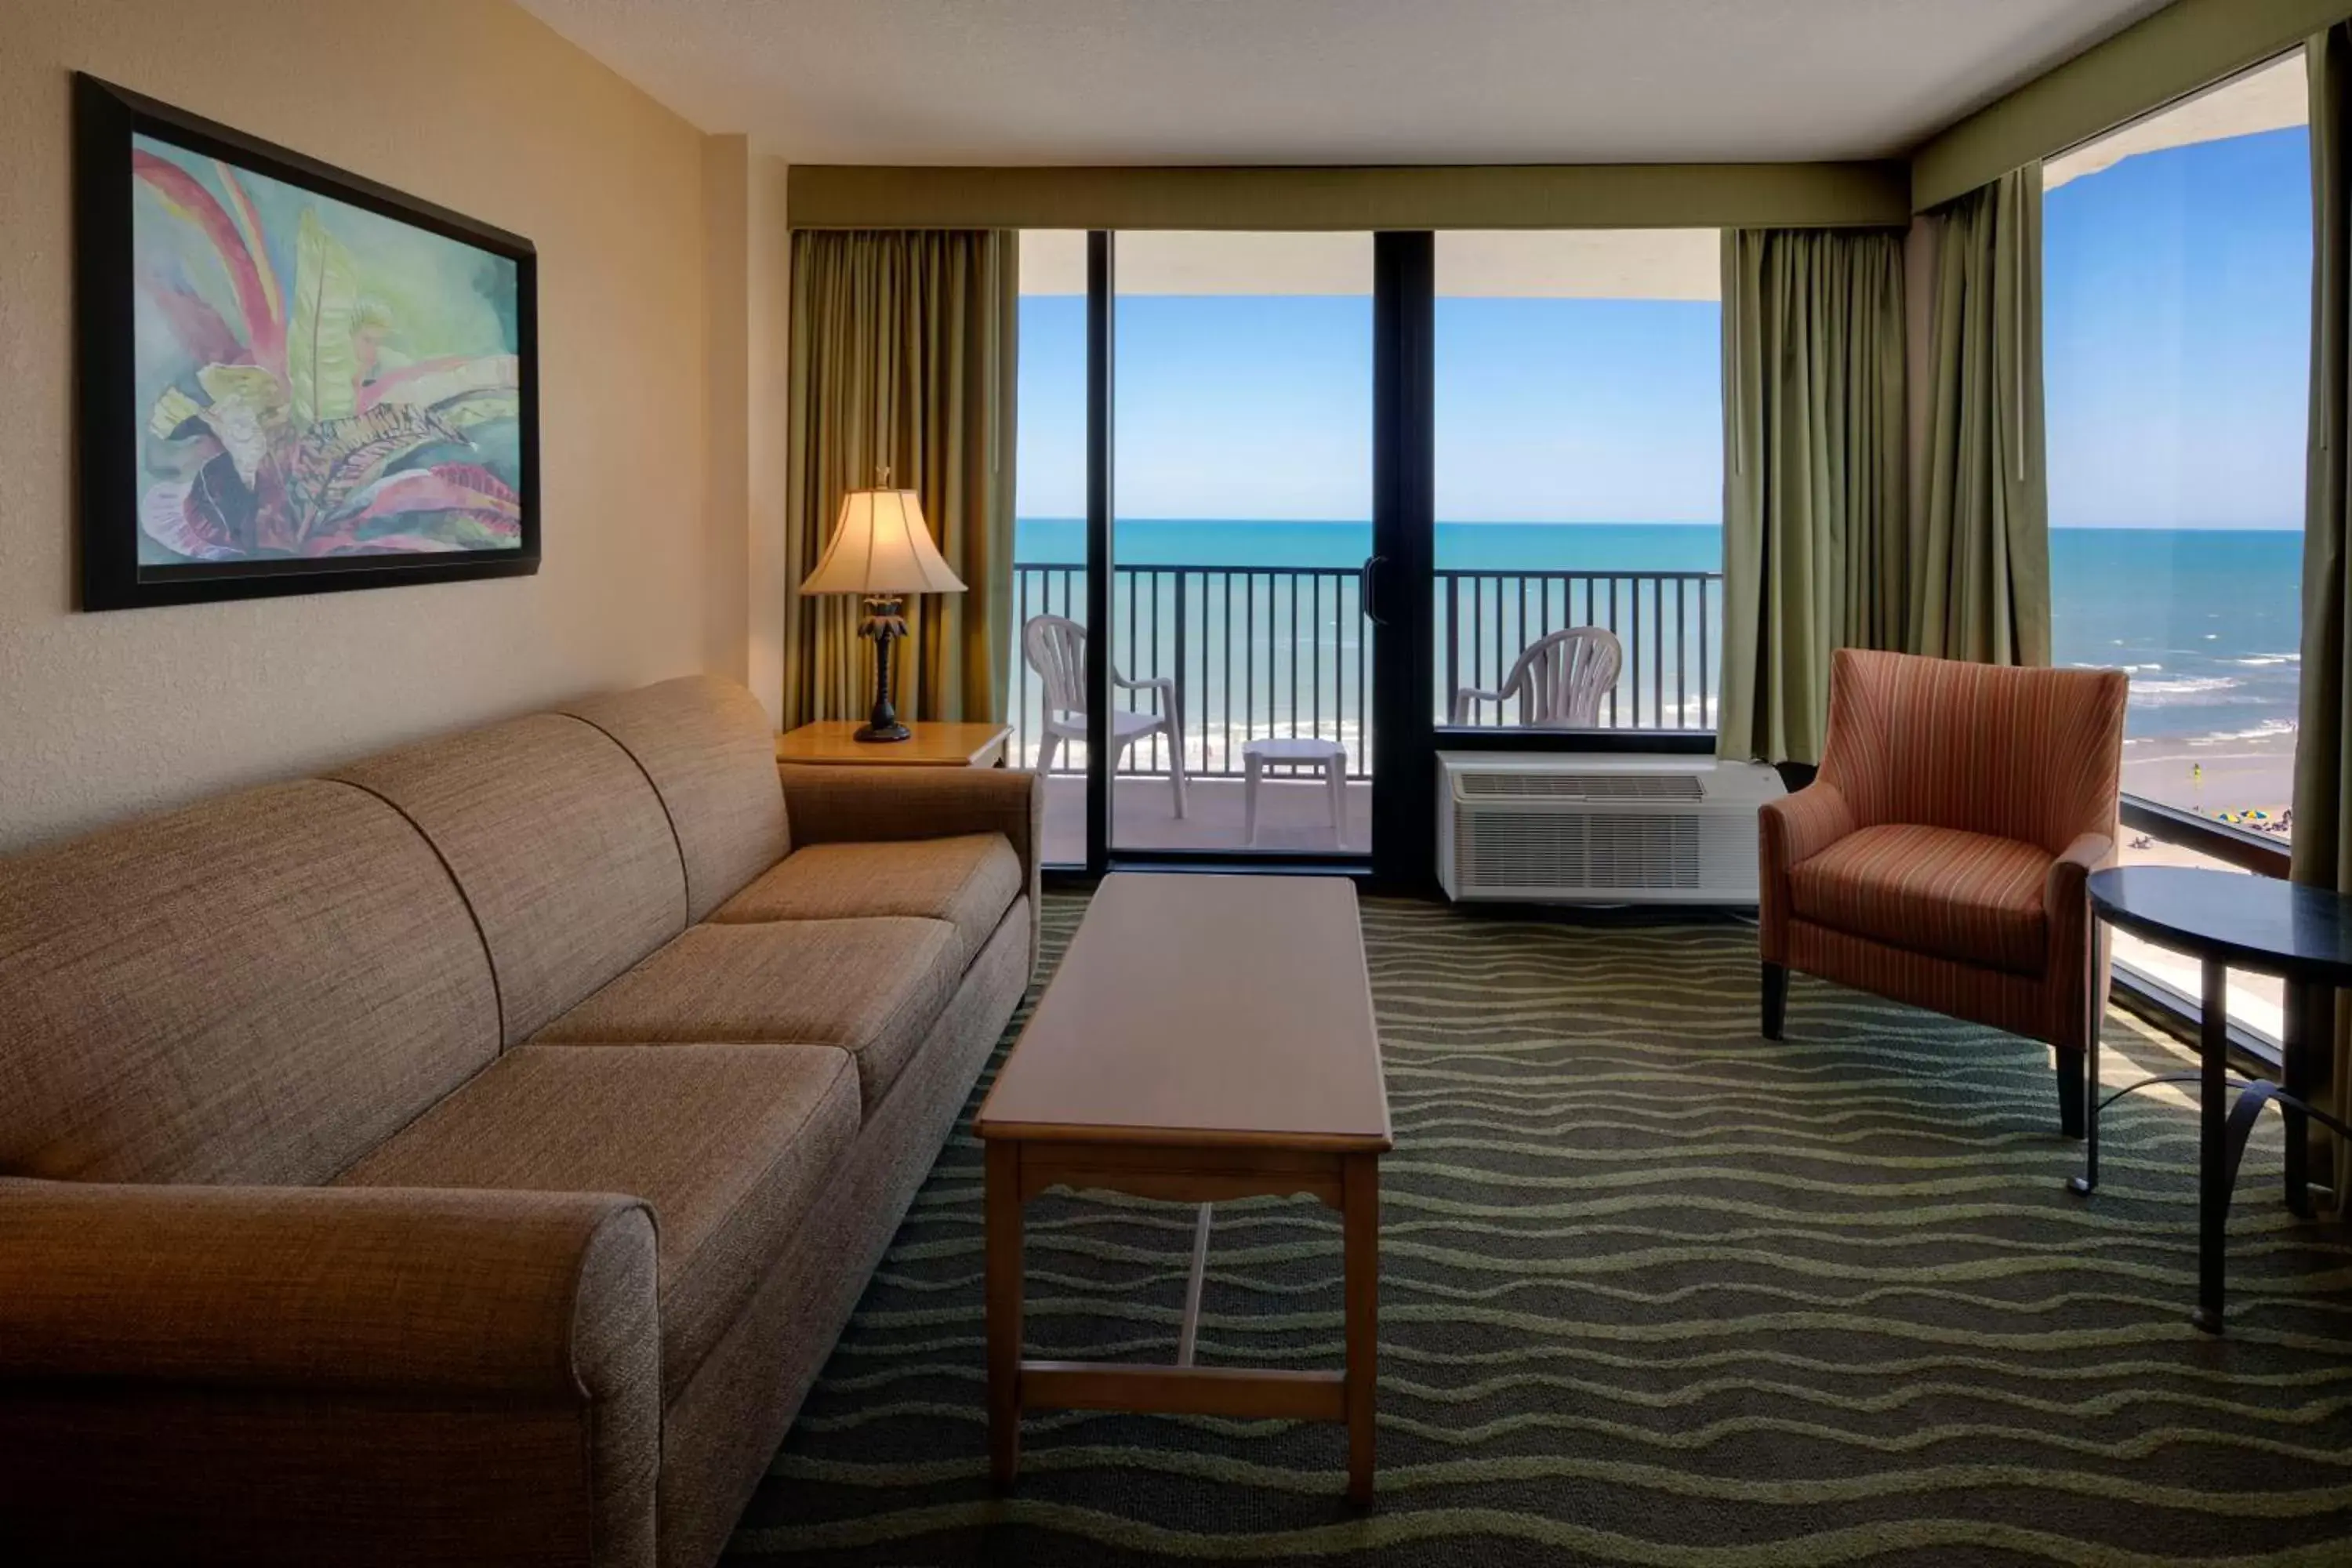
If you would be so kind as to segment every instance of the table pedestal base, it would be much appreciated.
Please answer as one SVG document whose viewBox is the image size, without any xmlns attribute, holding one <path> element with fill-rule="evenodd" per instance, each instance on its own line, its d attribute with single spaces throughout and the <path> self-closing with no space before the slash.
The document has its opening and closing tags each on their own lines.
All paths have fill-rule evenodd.
<svg viewBox="0 0 2352 1568">
<path fill-rule="evenodd" d="M 2227 1218 L 2246 1145 L 2265 1104 L 2277 1103 L 2287 1123 L 2286 1201 L 2291 1211 L 2305 1218 L 2311 1215 L 2307 1184 L 2306 1121 L 2315 1121 L 2350 1140 L 2352 1128 L 2304 1099 L 2301 1042 L 2289 1041 L 2286 1055 L 2286 1084 L 2231 1078 L 2227 1072 L 2226 967 L 2209 959 L 2204 967 L 2199 1072 L 2151 1076 L 2099 1100 L 2097 1029 L 2094 1026 L 2088 1054 L 2090 1100 L 2084 1174 L 2068 1179 L 2069 1191 L 2087 1197 L 2097 1186 L 2098 1122 L 2105 1108 L 2123 1097 L 2157 1085 L 2198 1085 L 2200 1109 L 2199 1300 L 2189 1319 L 2200 1331 L 2217 1335 L 2223 1331 Z M 2232 1086 L 2240 1090 L 2234 1104 L 2228 1099 Z"/>
</svg>

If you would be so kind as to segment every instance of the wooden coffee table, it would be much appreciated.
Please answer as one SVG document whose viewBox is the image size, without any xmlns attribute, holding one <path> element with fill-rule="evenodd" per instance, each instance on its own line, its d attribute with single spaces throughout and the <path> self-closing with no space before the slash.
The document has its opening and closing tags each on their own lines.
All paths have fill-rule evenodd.
<svg viewBox="0 0 2352 1568">
<path fill-rule="evenodd" d="M 1392 1143 L 1353 886 L 1343 879 L 1116 874 L 1104 879 L 1064 960 L 983 1104 L 974 1128 L 985 1145 L 987 1343 L 992 1469 L 1000 1487 L 1017 1475 L 1022 1410 L 1086 1408 L 1345 1422 L 1349 1430 L 1349 1496 L 1363 1504 L 1373 1495 L 1380 1157 Z M 1023 1211 L 1026 1201 L 1055 1186 L 1104 1190 L 1202 1205 L 1175 1365 L 1023 1359 Z M 1340 1212 L 1344 1241 L 1345 1371 L 1253 1371 L 1192 1365 L 1212 1203 L 1254 1195 L 1308 1194 Z"/>
</svg>

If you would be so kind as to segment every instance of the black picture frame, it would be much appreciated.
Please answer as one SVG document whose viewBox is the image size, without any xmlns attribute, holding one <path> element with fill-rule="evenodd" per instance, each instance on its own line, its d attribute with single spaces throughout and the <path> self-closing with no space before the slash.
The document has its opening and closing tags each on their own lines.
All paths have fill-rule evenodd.
<svg viewBox="0 0 2352 1568">
<path fill-rule="evenodd" d="M 528 239 L 83 73 L 73 82 L 79 606 L 98 611 L 534 574 L 541 562 L 536 250 Z M 382 553 L 142 563 L 140 470 L 125 436 L 142 427 L 135 368 L 132 138 L 141 134 L 384 216 L 508 260 L 515 267 L 520 545 L 412 554 Z"/>
</svg>

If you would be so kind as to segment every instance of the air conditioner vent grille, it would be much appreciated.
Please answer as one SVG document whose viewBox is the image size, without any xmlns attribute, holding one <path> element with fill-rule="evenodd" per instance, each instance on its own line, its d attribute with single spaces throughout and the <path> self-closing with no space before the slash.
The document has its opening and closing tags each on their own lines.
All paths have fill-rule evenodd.
<svg viewBox="0 0 2352 1568">
<path fill-rule="evenodd" d="M 1706 797 L 1702 781 L 1695 774 L 1644 773 L 1599 773 L 1465 771 L 1457 775 L 1457 786 L 1464 798 L 1534 798 L 1576 800 L 1643 800 L 1699 802 Z"/>
<path fill-rule="evenodd" d="M 1458 816 L 1455 837 L 1456 864 L 1465 885 L 1481 888 L 1609 889 L 1658 892 L 1697 890 L 1704 886 L 1702 822 L 1689 815 L 1548 814 Z"/>
</svg>

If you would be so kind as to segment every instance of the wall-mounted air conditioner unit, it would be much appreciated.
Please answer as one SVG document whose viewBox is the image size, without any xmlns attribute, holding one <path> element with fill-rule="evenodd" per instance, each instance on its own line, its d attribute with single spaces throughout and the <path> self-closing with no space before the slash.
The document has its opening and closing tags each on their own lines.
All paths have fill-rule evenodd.
<svg viewBox="0 0 2352 1568">
<path fill-rule="evenodd" d="M 1439 830 L 1440 882 L 1452 899 L 1601 904 L 1754 904 L 1759 897 L 1758 808 L 1786 793 L 1776 771 L 1767 765 L 1680 755 L 1440 752 Z"/>
</svg>

